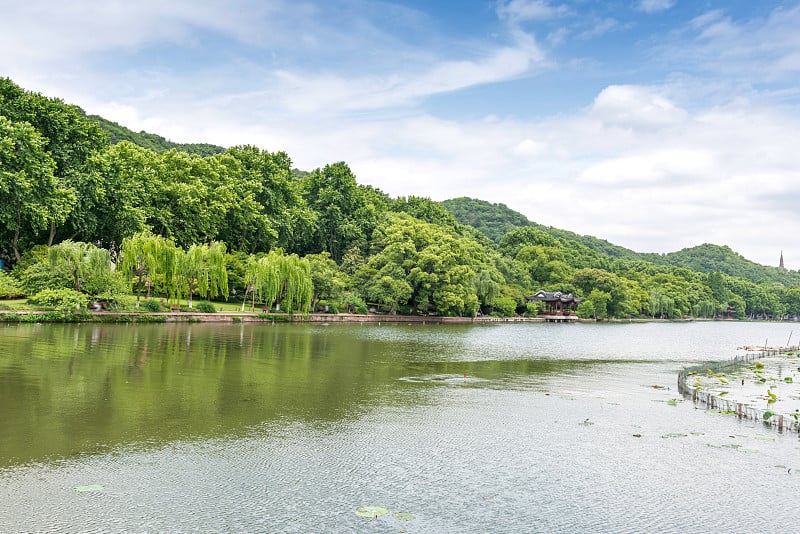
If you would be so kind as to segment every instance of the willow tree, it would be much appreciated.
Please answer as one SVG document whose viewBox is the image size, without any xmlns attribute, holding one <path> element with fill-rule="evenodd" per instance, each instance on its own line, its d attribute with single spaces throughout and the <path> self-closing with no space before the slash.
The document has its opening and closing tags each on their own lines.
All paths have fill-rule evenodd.
<svg viewBox="0 0 800 534">
<path fill-rule="evenodd" d="M 173 242 L 161 236 L 155 235 L 148 231 L 135 234 L 129 238 L 124 239 L 121 246 L 121 261 L 119 267 L 123 273 L 129 274 L 135 278 L 134 287 L 137 297 L 137 308 L 142 290 L 146 288 L 146 296 L 149 300 L 154 281 L 160 280 L 170 297 L 178 293 L 175 281 L 177 250 Z"/>
<path fill-rule="evenodd" d="M 282 249 L 274 249 L 266 255 L 259 258 L 251 257 L 246 267 L 245 278 L 245 294 L 242 306 L 243 312 L 249 295 L 251 299 L 251 311 L 255 311 L 255 304 L 256 300 L 264 302 L 268 308 L 283 303 L 286 312 L 308 310 L 313 296 L 313 287 L 310 264 L 307 259 L 302 259 L 295 255 L 284 256 Z"/>
<path fill-rule="evenodd" d="M 48 251 L 48 260 L 51 266 L 55 268 L 62 266 L 69 272 L 72 278 L 72 289 L 79 292 L 82 291 L 83 273 L 85 269 L 84 264 L 84 260 L 89 250 L 93 245 L 82 242 L 74 242 L 70 240 L 65 241 L 49 248 Z"/>
<path fill-rule="evenodd" d="M 287 312 L 298 311 L 305 312 L 309 309 L 313 296 L 313 288 L 310 263 L 307 259 L 301 258 L 294 254 L 288 256 L 284 256 L 280 265 L 281 279 L 281 288 L 277 297 L 282 301 Z"/>
<path fill-rule="evenodd" d="M 226 266 L 226 245 L 221 242 L 215 241 L 210 244 L 192 245 L 188 251 L 177 250 L 177 276 L 179 280 L 176 286 L 179 292 L 185 287 L 188 291 L 188 307 L 193 308 L 193 296 L 195 292 L 209 299 L 220 295 L 227 296 L 228 288 L 228 282 Z"/>
<path fill-rule="evenodd" d="M 113 278 L 109 251 L 88 243 L 66 240 L 48 249 L 48 262 L 53 269 L 63 269 L 71 274 L 73 290 L 94 294 L 106 289 L 113 285 L 111 279 Z"/>
</svg>

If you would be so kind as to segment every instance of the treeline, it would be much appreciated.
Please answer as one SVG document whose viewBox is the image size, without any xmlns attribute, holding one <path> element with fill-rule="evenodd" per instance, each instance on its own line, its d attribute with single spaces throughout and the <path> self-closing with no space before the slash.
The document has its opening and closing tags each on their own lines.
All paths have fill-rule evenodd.
<svg viewBox="0 0 800 534">
<path fill-rule="evenodd" d="M 123 141 L 128 141 L 158 153 L 165 152 L 172 149 L 202 156 L 209 156 L 221 153 L 225 151 L 224 147 L 206 143 L 177 143 L 170 141 L 159 135 L 142 131 L 136 132 L 117 123 L 96 115 L 91 115 L 87 117 L 98 123 L 101 128 L 107 132 L 111 144 L 116 144 Z"/>
<path fill-rule="evenodd" d="M 377 189 L 359 184 L 346 163 L 333 163 L 309 172 L 295 171 L 289 155 L 243 145 L 206 155 L 191 153 L 186 146 L 148 148 L 127 140 L 114 143 L 106 130 L 77 107 L 21 89 L 8 79 L 0 80 L 0 255 L 13 270 L 0 276 L 0 297 L 25 295 L 41 303 L 55 290 L 112 302 L 127 293 L 168 301 L 199 296 L 204 299 L 234 298 L 250 306 L 301 312 L 316 310 L 454 315 L 536 313 L 539 308 L 523 298 L 539 289 L 573 292 L 586 298 L 579 311 L 584 316 L 604 317 L 760 316 L 780 316 L 800 313 L 800 291 L 791 281 L 759 283 L 721 271 L 701 272 L 665 264 L 603 241 L 526 223 L 516 215 L 512 222 L 498 220 L 488 235 L 459 221 L 471 209 L 452 203 L 441 204 L 422 197 L 392 198 Z M 490 219 L 472 213 L 471 225 Z"/>
</svg>

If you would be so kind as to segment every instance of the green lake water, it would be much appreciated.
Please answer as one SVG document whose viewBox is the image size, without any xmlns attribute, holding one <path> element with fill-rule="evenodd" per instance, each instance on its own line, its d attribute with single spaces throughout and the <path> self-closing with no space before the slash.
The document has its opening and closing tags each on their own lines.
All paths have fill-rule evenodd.
<svg viewBox="0 0 800 534">
<path fill-rule="evenodd" d="M 52 531 L 56 532 L 159 531 L 260 532 L 761 532 L 793 530 L 800 484 L 800 443 L 796 434 L 780 434 L 757 423 L 702 410 L 680 399 L 675 384 L 681 367 L 734 356 L 739 345 L 784 344 L 794 325 L 753 323 L 626 324 L 622 325 L 575 324 L 419 325 L 166 324 L 150 325 L 0 325 L 0 532 Z M 360 518 L 354 513 L 364 505 L 384 507 L 391 512 L 378 518 Z"/>
</svg>

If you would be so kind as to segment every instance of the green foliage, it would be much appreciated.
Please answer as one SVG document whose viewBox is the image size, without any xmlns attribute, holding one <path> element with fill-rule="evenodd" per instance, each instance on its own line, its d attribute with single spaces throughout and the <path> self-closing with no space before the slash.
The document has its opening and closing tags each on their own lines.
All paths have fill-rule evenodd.
<svg viewBox="0 0 800 534">
<path fill-rule="evenodd" d="M 216 307 L 212 303 L 205 301 L 200 301 L 195 308 L 197 311 L 203 313 L 216 313 L 217 311 Z"/>
<path fill-rule="evenodd" d="M 504 204 L 493 204 L 480 200 L 463 197 L 447 200 L 441 203 L 454 217 L 459 223 L 476 228 L 494 242 L 499 243 L 505 234 L 516 228 L 530 225 L 530 221 L 523 215 L 510 209 Z"/>
<path fill-rule="evenodd" d="M 145 302 L 141 304 L 141 310 L 148 312 L 161 312 L 166 310 L 156 299 L 150 299 L 145 301 Z"/>
<path fill-rule="evenodd" d="M 23 297 L 25 294 L 18 282 L 6 273 L 0 270 L 0 299 L 10 299 Z"/>
<path fill-rule="evenodd" d="M 578 304 L 576 311 L 577 316 L 584 319 L 595 318 L 596 314 L 593 300 L 586 299 Z"/>
<path fill-rule="evenodd" d="M 134 288 L 138 298 L 146 288 L 146 297 L 150 299 L 152 286 L 160 283 L 170 297 L 178 293 L 175 281 L 175 274 L 177 266 L 177 249 L 171 241 L 148 232 L 141 232 L 123 241 L 121 249 L 121 261 L 118 268 L 121 272 L 134 278 Z"/>
<path fill-rule="evenodd" d="M 214 298 L 220 296 L 227 297 L 228 291 L 228 282 L 226 264 L 226 245 L 215 241 L 208 245 L 192 245 L 188 251 L 176 250 L 176 268 L 175 272 L 178 297 L 182 295 L 184 288 L 188 291 L 189 308 L 193 307 L 193 296 L 195 292 L 206 298 Z"/>
<path fill-rule="evenodd" d="M 500 296 L 495 299 L 493 307 L 492 315 L 504 317 L 510 317 L 516 315 L 517 301 L 511 297 L 507 296 Z"/>
<path fill-rule="evenodd" d="M 63 312 L 85 309 L 87 305 L 88 300 L 86 295 L 72 289 L 44 289 L 28 299 L 29 304 L 45 307 L 54 308 Z"/>
<path fill-rule="evenodd" d="M 282 306 L 283 310 L 290 312 L 309 312 L 313 297 L 313 284 L 311 276 L 311 267 L 309 261 L 296 255 L 284 255 L 282 249 L 275 249 L 268 254 L 259 258 L 255 257 L 250 258 L 246 267 L 245 278 L 246 289 L 243 296 L 242 311 L 244 311 L 249 293 L 251 301 L 251 311 L 254 311 L 256 300 L 265 303 L 267 308 Z"/>
<path fill-rule="evenodd" d="M 475 269 L 488 268 L 489 257 L 476 241 L 461 237 L 439 226 L 417 220 L 406 214 L 389 214 L 382 226 L 378 228 L 374 244 L 376 248 L 375 254 L 354 276 L 354 283 L 368 300 L 389 306 L 393 310 L 404 304 L 410 304 L 415 311 L 425 313 L 432 311 L 444 315 L 473 316 L 477 310 L 479 303 L 475 291 Z"/>
<path fill-rule="evenodd" d="M 47 150 L 47 140 L 27 122 L 13 122 L 0 114 L 0 207 L 0 249 L 8 247 L 13 253 L 15 259 L 19 260 L 24 250 L 37 243 L 40 235 L 50 228 L 51 224 L 60 224 L 66 220 L 74 200 L 73 192 L 62 185 L 55 175 L 56 163 Z"/>
<path fill-rule="evenodd" d="M 143 131 L 135 132 L 114 122 L 95 115 L 88 115 L 89 119 L 94 121 L 104 130 L 108 133 L 111 143 L 116 144 L 127 141 L 155 152 L 163 152 L 173 149 L 178 151 L 201 156 L 209 156 L 221 153 L 226 149 L 216 145 L 204 143 L 190 143 L 186 144 L 171 142 L 161 136 Z"/>
</svg>

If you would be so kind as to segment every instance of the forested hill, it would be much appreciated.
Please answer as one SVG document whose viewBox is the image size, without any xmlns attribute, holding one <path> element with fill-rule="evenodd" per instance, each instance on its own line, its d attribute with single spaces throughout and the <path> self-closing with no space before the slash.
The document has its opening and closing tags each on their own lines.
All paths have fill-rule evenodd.
<svg viewBox="0 0 800 534">
<path fill-rule="evenodd" d="M 592 236 L 577 234 L 569 231 L 541 225 L 530 221 L 524 215 L 509 208 L 505 204 L 491 203 L 481 200 L 463 197 L 443 201 L 442 203 L 454 216 L 458 222 L 476 228 L 498 244 L 505 234 L 516 228 L 533 227 L 562 240 L 567 244 L 576 243 L 602 255 L 620 259 L 649 262 L 660 265 L 679 267 L 703 273 L 721 272 L 731 276 L 742 278 L 758 283 L 777 283 L 794 286 L 800 285 L 800 272 L 781 270 L 775 267 L 760 265 L 745 258 L 728 247 L 711 244 L 705 244 L 666 254 L 639 253 Z"/>
<path fill-rule="evenodd" d="M 459 223 L 474 227 L 490 238 L 493 242 L 499 243 L 505 234 L 516 228 L 531 227 L 541 230 L 554 237 L 562 239 L 567 242 L 576 242 L 598 253 L 612 257 L 633 260 L 655 261 L 660 255 L 654 254 L 642 254 L 611 243 L 605 240 L 552 227 L 545 226 L 531 221 L 524 215 L 509 208 L 503 203 L 492 203 L 482 200 L 465 197 L 459 197 L 441 202 L 454 216 Z"/>
<path fill-rule="evenodd" d="M 684 249 L 661 256 L 655 262 L 689 269 L 701 272 L 713 272 L 718 271 L 733 276 L 750 280 L 759 283 L 779 283 L 789 285 L 800 285 L 800 272 L 783 270 L 774 267 L 766 266 L 750 261 L 734 251 L 730 247 L 711 244 L 703 244 L 698 246 Z"/>
<path fill-rule="evenodd" d="M 202 156 L 209 156 L 224 152 L 225 148 L 216 145 L 205 143 L 177 143 L 170 141 L 159 135 L 141 131 L 137 133 L 124 126 L 96 115 L 88 115 L 88 118 L 98 123 L 102 129 L 108 132 L 111 144 L 116 144 L 122 141 L 128 141 L 158 153 L 162 153 L 171 149 L 175 149 L 179 151 Z"/>
</svg>

